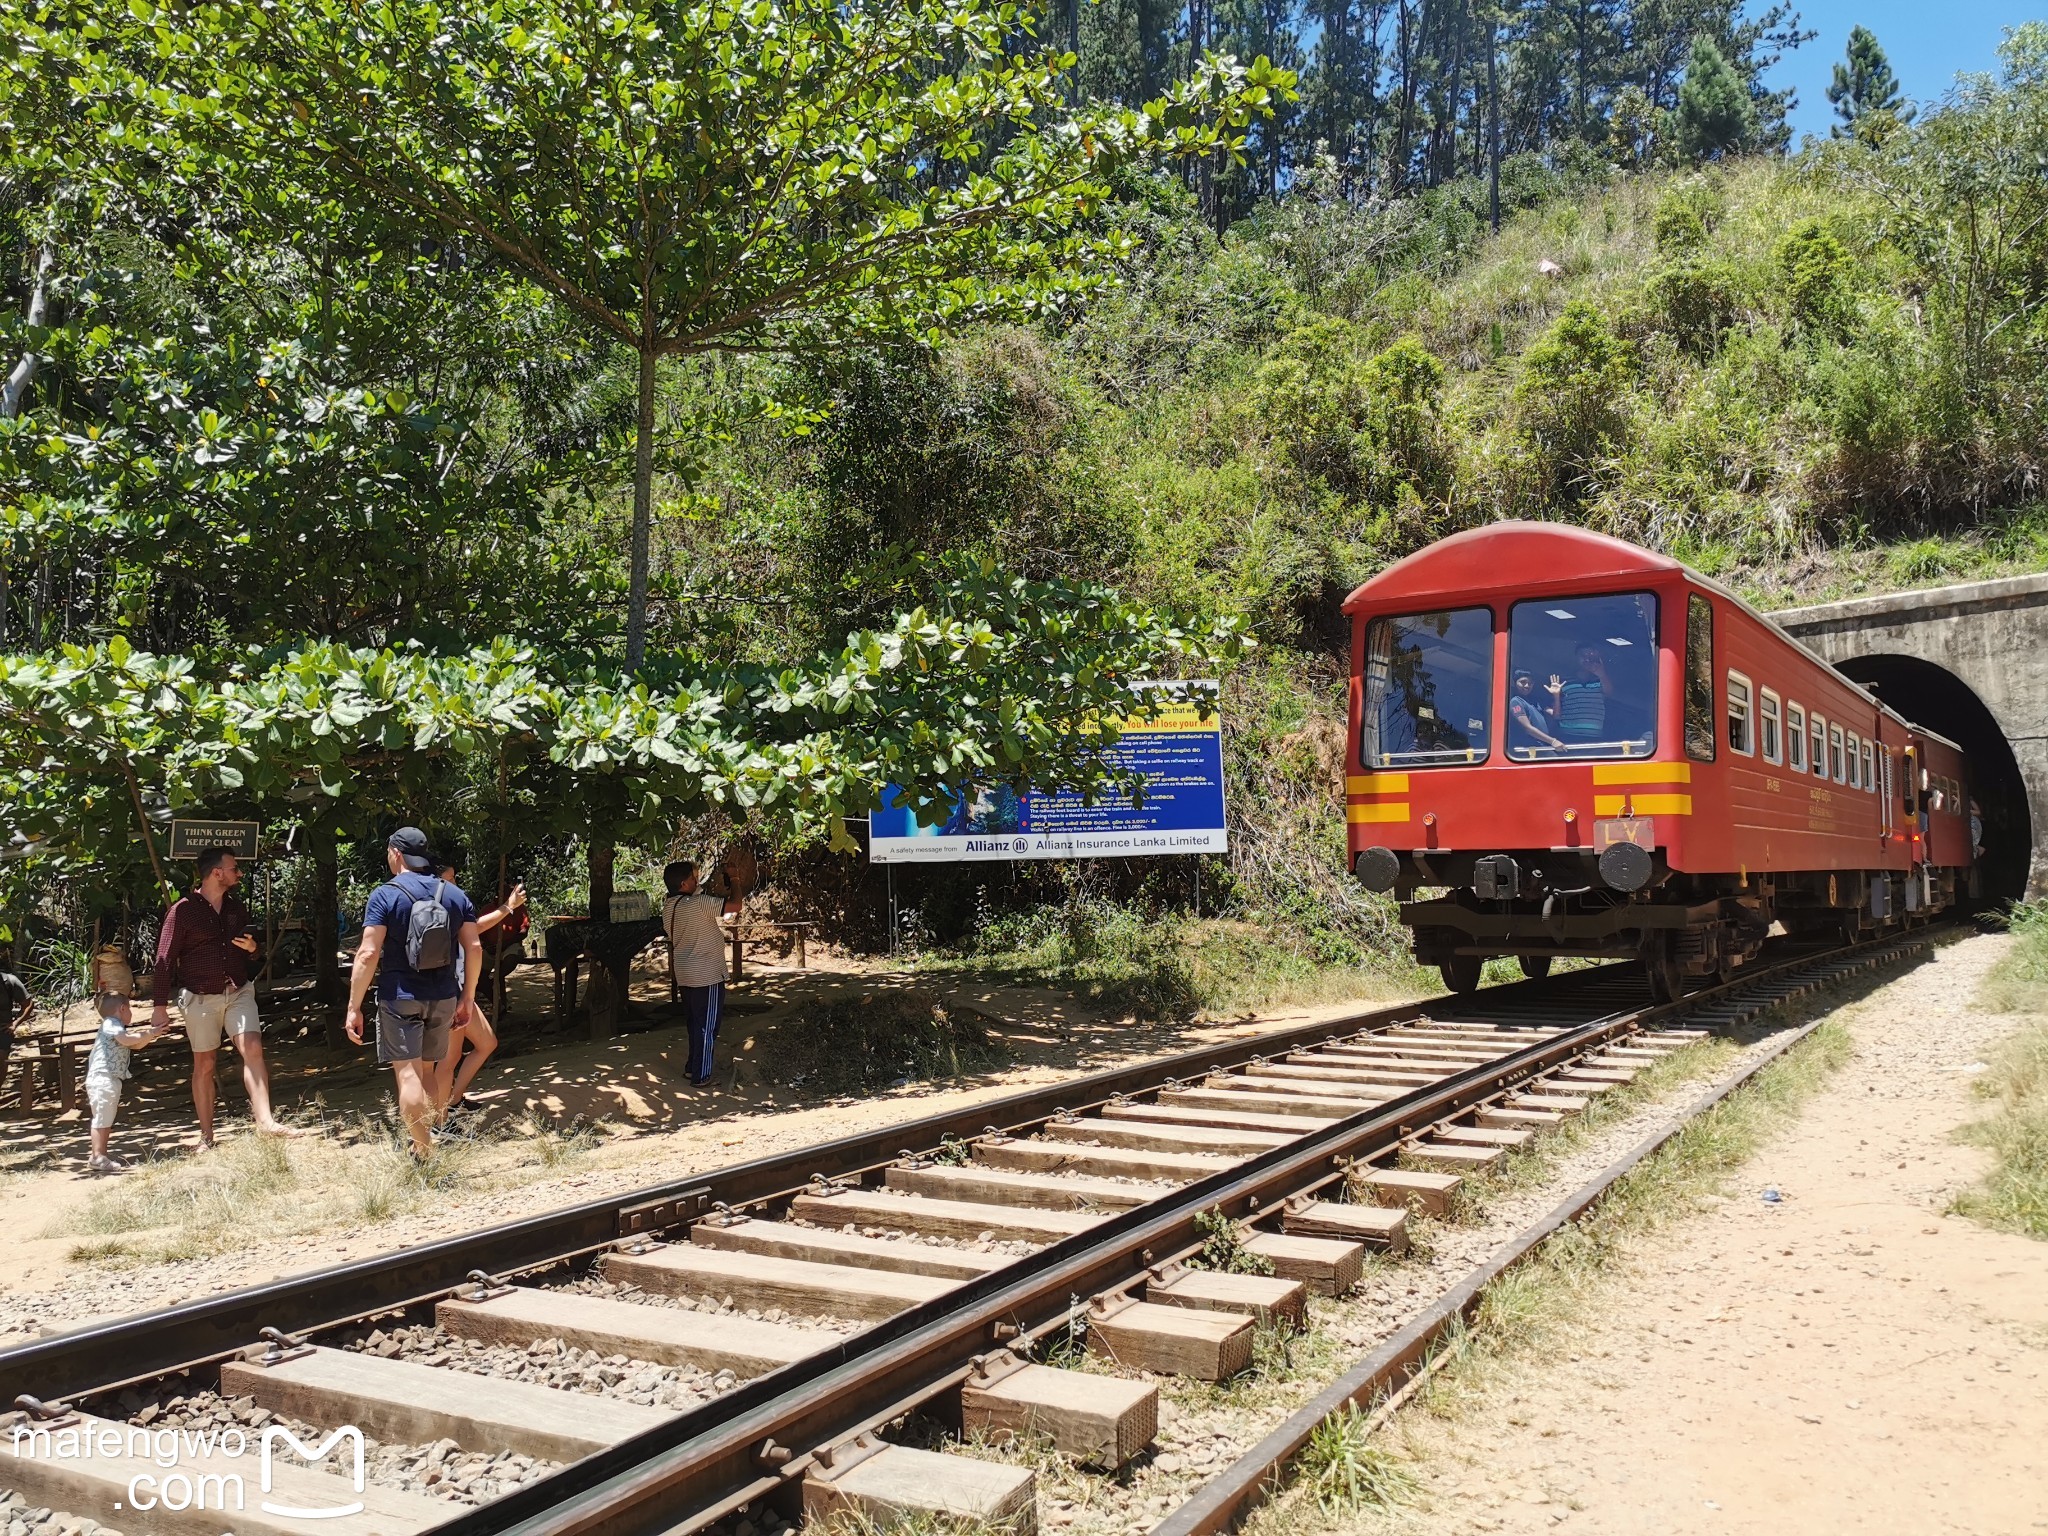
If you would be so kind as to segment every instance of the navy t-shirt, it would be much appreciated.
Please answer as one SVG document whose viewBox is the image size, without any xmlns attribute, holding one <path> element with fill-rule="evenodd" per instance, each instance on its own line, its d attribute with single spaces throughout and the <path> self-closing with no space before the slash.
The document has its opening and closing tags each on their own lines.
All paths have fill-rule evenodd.
<svg viewBox="0 0 2048 1536">
<path fill-rule="evenodd" d="M 368 899 L 364 928 L 381 927 L 386 931 L 378 978 L 378 996 L 388 1001 L 438 1001 L 461 996 L 457 964 L 425 973 L 415 972 L 407 962 L 407 943 L 413 901 L 433 898 L 438 887 L 441 902 L 448 914 L 451 940 L 456 943 L 458 962 L 461 927 L 477 922 L 477 914 L 469 897 L 454 884 L 407 872 L 378 887 Z"/>
</svg>

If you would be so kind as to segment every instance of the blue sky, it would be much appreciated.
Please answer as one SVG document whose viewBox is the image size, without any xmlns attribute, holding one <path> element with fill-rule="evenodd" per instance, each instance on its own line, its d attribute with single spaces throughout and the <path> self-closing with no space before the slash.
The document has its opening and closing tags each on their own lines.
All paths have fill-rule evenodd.
<svg viewBox="0 0 2048 1536">
<path fill-rule="evenodd" d="M 1805 27 L 1820 35 L 1782 60 L 1768 77 L 1774 88 L 1796 87 L 1799 101 L 1791 117 L 1795 146 L 1800 133 L 1826 134 L 1834 118 L 1825 94 L 1834 63 L 1843 58 L 1850 28 L 1860 23 L 1877 34 L 1908 97 L 1927 102 L 1942 96 L 1958 72 L 1991 70 L 1996 65 L 1996 48 L 2004 29 L 2030 19 L 2048 19 L 2048 3 L 2032 7 L 1996 0 L 1796 0 Z"/>
</svg>

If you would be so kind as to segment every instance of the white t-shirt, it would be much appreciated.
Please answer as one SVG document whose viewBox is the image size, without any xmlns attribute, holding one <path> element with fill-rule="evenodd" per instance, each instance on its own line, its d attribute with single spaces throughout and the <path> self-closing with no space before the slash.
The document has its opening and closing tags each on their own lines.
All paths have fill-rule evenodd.
<svg viewBox="0 0 2048 1536">
<path fill-rule="evenodd" d="M 720 984 L 726 979 L 726 932 L 720 920 L 725 903 L 722 897 L 701 894 L 668 897 L 664 907 L 663 926 L 671 946 L 672 973 L 678 986 L 702 987 Z"/>
</svg>

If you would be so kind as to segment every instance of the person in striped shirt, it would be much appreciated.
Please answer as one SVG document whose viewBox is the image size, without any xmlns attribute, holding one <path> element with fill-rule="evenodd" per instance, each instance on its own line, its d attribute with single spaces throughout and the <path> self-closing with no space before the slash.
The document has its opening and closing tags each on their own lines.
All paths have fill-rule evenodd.
<svg viewBox="0 0 2048 1536">
<path fill-rule="evenodd" d="M 1568 683 L 1553 672 L 1546 689 L 1552 700 L 1550 711 L 1557 736 L 1568 746 L 1594 743 L 1605 739 L 1608 701 L 1614 689 L 1604 649 L 1594 642 L 1577 647 L 1578 675 Z"/>
</svg>

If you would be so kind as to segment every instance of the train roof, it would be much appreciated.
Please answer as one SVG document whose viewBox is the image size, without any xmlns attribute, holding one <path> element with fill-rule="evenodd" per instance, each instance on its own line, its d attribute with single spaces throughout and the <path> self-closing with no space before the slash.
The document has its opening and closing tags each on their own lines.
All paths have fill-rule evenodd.
<svg viewBox="0 0 2048 1536">
<path fill-rule="evenodd" d="M 1788 644 L 1830 670 L 1844 685 L 1914 732 L 1960 751 L 1955 742 L 1913 722 L 1804 646 L 1742 597 L 1675 559 L 1605 534 L 1568 524 L 1522 520 L 1504 520 L 1455 533 L 1400 560 L 1353 590 L 1343 604 L 1343 612 L 1354 615 L 1369 605 L 1432 600 L 1463 593 L 1495 595 L 1507 585 L 1536 592 L 1585 583 L 1676 575 L 1743 611 Z"/>
</svg>

